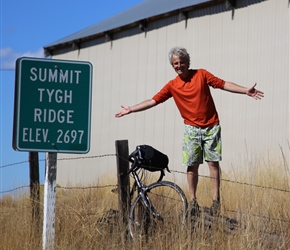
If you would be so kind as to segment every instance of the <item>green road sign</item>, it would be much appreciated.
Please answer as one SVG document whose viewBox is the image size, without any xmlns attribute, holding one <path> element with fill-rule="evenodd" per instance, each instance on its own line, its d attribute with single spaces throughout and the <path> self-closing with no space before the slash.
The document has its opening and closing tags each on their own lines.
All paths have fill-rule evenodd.
<svg viewBox="0 0 290 250">
<path fill-rule="evenodd" d="M 13 149 L 20 151 L 32 151 L 66 153 L 87 153 L 90 148 L 91 108 L 92 84 L 92 66 L 89 62 L 60 60 L 44 59 L 23 57 L 17 60 L 16 65 L 15 99 L 14 110 L 13 143 Z"/>
</svg>

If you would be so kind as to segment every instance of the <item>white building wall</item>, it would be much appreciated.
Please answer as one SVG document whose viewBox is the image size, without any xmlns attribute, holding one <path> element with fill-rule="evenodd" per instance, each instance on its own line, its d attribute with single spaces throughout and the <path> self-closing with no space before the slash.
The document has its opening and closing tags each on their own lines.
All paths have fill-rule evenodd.
<svg viewBox="0 0 290 250">
<path fill-rule="evenodd" d="M 113 116 L 120 110 L 120 105 L 132 105 L 150 98 L 176 75 L 169 63 L 167 53 L 172 47 L 180 45 L 186 47 L 191 56 L 191 68 L 205 68 L 220 78 L 249 87 L 257 82 L 257 88 L 265 92 L 264 100 L 257 101 L 244 95 L 233 94 L 219 90 L 212 90 L 221 121 L 223 140 L 223 160 L 221 164 L 223 170 L 231 174 L 234 168 L 248 170 L 257 164 L 274 163 L 275 168 L 283 164 L 284 159 L 289 163 L 290 152 L 289 145 L 289 113 L 290 109 L 289 98 L 290 94 L 289 81 L 289 0 L 267 0 L 234 10 L 222 11 L 223 5 L 190 12 L 188 21 L 174 22 L 177 16 L 149 23 L 148 32 L 134 35 L 134 31 L 126 31 L 115 35 L 113 41 L 90 46 L 77 50 L 63 53 L 53 57 L 55 59 L 66 59 L 90 61 L 93 65 L 93 88 L 91 150 L 85 157 L 115 154 L 115 140 L 129 139 L 130 152 L 139 144 L 149 144 L 166 153 L 170 159 L 170 169 L 186 171 L 181 162 L 181 153 L 183 134 L 183 122 L 175 105 L 173 99 L 145 112 L 136 113 L 117 119 Z M 114 156 L 108 156 L 68 161 L 59 161 L 57 183 L 62 186 L 71 185 L 84 185 L 100 183 L 103 176 L 116 176 L 116 160 Z M 171 174 L 166 178 L 174 177 L 180 182 L 185 180 L 185 175 Z M 77 157 L 81 155 L 65 155 L 59 154 L 58 158 Z M 243 5 L 251 0 L 237 1 Z M 205 175 L 208 167 L 202 167 Z M 282 153 L 286 156 L 283 160 Z"/>
</svg>

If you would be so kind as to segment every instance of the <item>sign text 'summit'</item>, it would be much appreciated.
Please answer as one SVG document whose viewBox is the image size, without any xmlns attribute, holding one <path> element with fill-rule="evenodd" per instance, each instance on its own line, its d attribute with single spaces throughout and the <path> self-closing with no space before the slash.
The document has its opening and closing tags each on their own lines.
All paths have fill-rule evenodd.
<svg viewBox="0 0 290 250">
<path fill-rule="evenodd" d="M 40 68 L 32 67 L 30 70 L 31 75 L 30 78 L 31 81 L 49 82 L 62 83 L 68 83 L 73 84 L 71 83 L 79 84 L 79 80 L 81 72 L 80 70 L 66 70 L 58 69 L 58 67 L 55 67 L 55 69 L 47 68 Z"/>
</svg>

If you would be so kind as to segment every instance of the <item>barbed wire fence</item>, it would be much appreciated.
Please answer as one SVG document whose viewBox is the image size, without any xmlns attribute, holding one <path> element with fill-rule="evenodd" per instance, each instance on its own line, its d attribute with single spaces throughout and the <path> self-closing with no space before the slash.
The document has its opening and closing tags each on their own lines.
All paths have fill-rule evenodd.
<svg viewBox="0 0 290 250">
<path fill-rule="evenodd" d="M 267 190 L 282 191 L 280 192 L 290 193 L 290 190 L 283 189 L 279 188 L 265 186 L 261 185 L 253 184 L 245 182 L 237 181 L 226 179 L 221 178 L 221 181 L 230 183 L 259 188 Z M 97 155 L 92 156 L 72 157 L 60 158 L 56 160 L 60 161 L 79 160 L 108 157 L 113 156 L 117 156 L 117 154 L 113 153 L 109 154 Z M 117 185 L 108 185 L 100 186 L 96 185 L 98 186 L 78 187 L 58 187 L 56 188 L 69 189 L 86 189 L 93 188 L 91 189 L 97 188 L 114 187 Z M 0 169 L 11 167 L 18 165 L 31 162 L 28 160 L 25 161 L 22 161 L 14 163 L 7 164 L 0 166 Z M 1 191 L 0 194 L 10 193 L 16 190 L 17 190 L 30 187 L 29 185 L 25 185 L 17 187 L 16 187 L 12 189 Z M 187 173 L 183 171 L 175 170 L 169 170 L 174 173 L 186 175 Z M 211 179 L 213 177 L 202 175 L 198 175 L 200 176 L 198 177 Z M 39 161 L 45 161 L 45 159 L 39 159 Z M 127 159 L 122 159 L 127 161 L 129 160 Z"/>
<path fill-rule="evenodd" d="M 279 192 L 290 193 L 290 190 L 272 187 L 260 185 L 244 182 L 221 178 L 221 181 L 224 182 L 251 187 L 258 188 L 266 190 L 271 190 Z M 103 185 L 81 186 L 76 186 L 64 187 L 58 186 L 55 188 L 59 189 L 70 190 L 77 189 L 82 190 L 91 189 L 114 188 L 118 189 L 118 184 L 108 184 L 107 185 Z M 70 157 L 56 159 L 59 161 L 80 160 L 92 159 L 94 158 L 113 157 L 111 156 L 117 157 L 118 155 L 115 153 L 109 153 L 111 154 L 96 155 L 92 156 Z M 30 185 L 22 185 L 8 190 L 0 191 L 0 195 L 12 193 L 15 191 L 30 188 Z M 28 163 L 32 162 L 29 160 L 25 160 L 27 161 L 23 161 L 7 164 L 0 166 L 0 169 L 8 168 L 27 163 Z M 174 173 L 186 175 L 187 173 L 183 171 L 175 170 L 169 170 Z M 261 217 L 265 219 L 270 219 L 269 217 L 253 214 L 252 215 L 252 216 L 259 217 Z M 273 220 L 275 220 L 283 222 L 290 223 L 290 221 L 285 220 L 281 219 L 275 219 L 271 218 Z M 199 175 L 199 177 L 204 178 L 210 179 L 213 177 L 203 175 Z M 241 213 L 240 211 L 232 210 L 227 210 L 228 212 Z M 40 159 L 37 161 L 41 162 L 46 161 L 45 159 Z M 124 159 L 123 157 L 119 156 L 123 160 L 129 161 L 127 160 L 129 159 Z"/>
</svg>

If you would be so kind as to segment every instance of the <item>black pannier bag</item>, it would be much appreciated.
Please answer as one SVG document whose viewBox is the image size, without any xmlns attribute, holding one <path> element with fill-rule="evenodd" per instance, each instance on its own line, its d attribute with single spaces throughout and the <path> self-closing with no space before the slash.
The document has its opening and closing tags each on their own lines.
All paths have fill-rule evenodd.
<svg viewBox="0 0 290 250">
<path fill-rule="evenodd" d="M 147 145 L 140 145 L 135 148 L 139 151 L 138 156 L 140 157 L 138 157 L 141 162 L 141 166 L 145 169 L 152 172 L 157 171 L 161 171 L 164 173 L 165 168 L 168 172 L 170 172 L 168 166 L 169 161 L 168 156 L 162 153 L 151 146 Z"/>
</svg>

